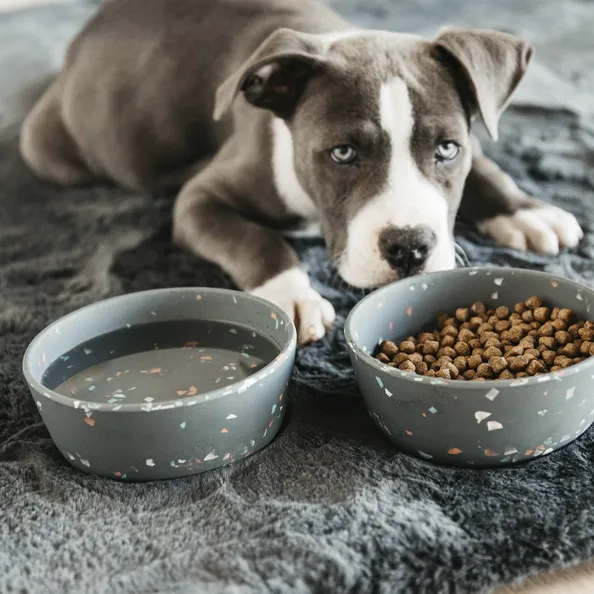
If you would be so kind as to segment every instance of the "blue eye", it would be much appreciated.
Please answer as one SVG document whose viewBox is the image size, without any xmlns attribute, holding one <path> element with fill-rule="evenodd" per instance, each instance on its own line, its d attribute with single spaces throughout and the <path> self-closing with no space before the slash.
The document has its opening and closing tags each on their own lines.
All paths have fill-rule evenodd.
<svg viewBox="0 0 594 594">
<path fill-rule="evenodd" d="M 438 161 L 451 161 L 455 159 L 459 154 L 460 148 L 458 144 L 452 141 L 446 141 L 438 145 L 436 153 L 436 157 Z"/>
<path fill-rule="evenodd" d="M 352 146 L 344 144 L 346 145 L 339 145 L 330 150 L 330 155 L 333 161 L 338 164 L 349 164 L 355 161 L 357 157 L 357 152 Z"/>
</svg>

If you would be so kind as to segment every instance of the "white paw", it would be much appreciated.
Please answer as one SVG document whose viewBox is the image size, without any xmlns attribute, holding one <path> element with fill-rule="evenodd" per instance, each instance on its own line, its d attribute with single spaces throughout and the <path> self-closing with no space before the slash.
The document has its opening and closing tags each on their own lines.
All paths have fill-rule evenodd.
<svg viewBox="0 0 594 594">
<path fill-rule="evenodd" d="M 494 238 L 499 245 L 523 251 L 529 250 L 553 255 L 558 254 L 561 248 L 575 248 L 583 236 L 583 232 L 575 217 L 570 213 L 554 206 L 546 205 L 532 208 L 521 209 L 512 215 L 500 215 L 484 221 L 478 225 L 480 231 Z"/>
<path fill-rule="evenodd" d="M 320 340 L 333 325 L 335 320 L 335 312 L 333 306 L 311 287 L 307 274 L 299 268 L 293 268 L 278 275 L 252 291 L 252 294 L 265 299 L 279 306 L 289 315 L 296 325 L 299 345 L 302 345 Z"/>
</svg>

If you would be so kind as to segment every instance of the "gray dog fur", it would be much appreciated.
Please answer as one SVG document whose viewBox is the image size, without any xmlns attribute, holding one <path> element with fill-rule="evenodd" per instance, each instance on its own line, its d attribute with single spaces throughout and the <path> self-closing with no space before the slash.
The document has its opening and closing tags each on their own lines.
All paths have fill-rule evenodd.
<svg viewBox="0 0 594 594">
<path fill-rule="evenodd" d="M 85 5 L 73 4 L 0 17 L 0 60 L 3 130 L 0 145 L 0 420 L 0 592 L 29 592 L 253 594 L 264 592 L 312 592 L 460 594 L 487 590 L 545 569 L 570 564 L 594 555 L 594 527 L 591 505 L 594 494 L 594 440 L 591 430 L 572 446 L 530 465 L 503 471 L 472 472 L 438 467 L 400 455 L 372 425 L 357 393 L 340 329 L 298 355 L 291 413 L 284 431 L 266 451 L 242 464 L 201 477 L 146 485 L 122 485 L 74 472 L 52 446 L 20 374 L 20 359 L 29 340 L 47 323 L 80 305 L 127 291 L 177 285 L 230 285 L 220 271 L 170 246 L 171 201 L 105 187 L 63 191 L 38 183 L 18 160 L 16 138 L 9 124 L 23 114 L 18 89 L 58 65 L 63 46 L 89 12 Z M 456 24 L 505 26 L 519 33 L 543 29 L 534 41 L 550 44 L 551 26 L 558 25 L 560 45 L 547 45 L 549 60 L 539 66 L 548 73 L 534 83 L 539 106 L 510 111 L 501 122 L 500 142 L 488 151 L 525 189 L 575 213 L 587 232 L 577 252 L 552 258 L 497 248 L 471 230 L 461 229 L 457 238 L 475 264 L 516 265 L 546 270 L 594 285 L 594 179 L 590 168 L 594 139 L 576 99 L 591 88 L 588 71 L 578 69 L 581 48 L 571 45 L 571 28 L 594 20 L 584 2 L 564 2 L 564 10 L 575 18 L 563 20 L 557 0 L 538 0 L 539 11 L 522 11 L 516 2 L 502 2 L 501 12 L 492 15 L 490 0 L 448 3 Z M 447 21 L 441 0 L 402 3 L 401 18 L 392 22 L 391 2 L 349 1 L 359 22 L 418 30 Z M 296 247 L 322 295 L 332 301 L 339 314 L 339 324 L 360 295 L 342 290 L 320 244 L 301 241 Z M 559 86 L 537 86 L 544 81 L 562 80 L 562 87 L 578 89 L 573 97 L 558 94 Z M 544 99 L 565 109 L 544 110 Z M 570 68 L 561 57 L 579 58 Z"/>
</svg>

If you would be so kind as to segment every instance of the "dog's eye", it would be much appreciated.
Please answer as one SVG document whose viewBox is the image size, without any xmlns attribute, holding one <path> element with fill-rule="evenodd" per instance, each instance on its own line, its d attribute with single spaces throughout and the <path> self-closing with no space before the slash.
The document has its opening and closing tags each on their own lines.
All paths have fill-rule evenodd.
<svg viewBox="0 0 594 594">
<path fill-rule="evenodd" d="M 459 152 L 460 148 L 458 144 L 452 141 L 445 141 L 438 146 L 436 153 L 436 157 L 438 161 L 451 161 L 456 158 Z"/>
<path fill-rule="evenodd" d="M 354 162 L 357 157 L 357 152 L 352 146 L 344 144 L 346 145 L 339 145 L 330 150 L 330 155 L 333 161 L 338 164 L 349 164 Z"/>
</svg>

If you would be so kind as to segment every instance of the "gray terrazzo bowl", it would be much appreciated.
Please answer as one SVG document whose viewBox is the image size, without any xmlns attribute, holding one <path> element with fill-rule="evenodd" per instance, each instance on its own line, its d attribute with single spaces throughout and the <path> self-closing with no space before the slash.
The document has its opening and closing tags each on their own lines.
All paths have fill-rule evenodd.
<svg viewBox="0 0 594 594">
<path fill-rule="evenodd" d="M 593 290 L 566 279 L 528 270 L 467 268 L 408 278 L 376 291 L 365 298 L 352 310 L 346 322 L 345 333 L 358 383 L 370 415 L 380 428 L 401 450 L 434 462 L 475 467 L 501 466 L 533 459 L 550 453 L 580 436 L 594 421 L 594 357 L 559 372 L 521 379 L 472 382 L 436 379 L 403 372 L 383 364 L 371 356 L 383 339 L 401 340 L 420 331 L 434 329 L 436 313 L 453 310 L 480 300 L 493 307 L 510 306 L 533 295 L 539 295 L 546 305 L 573 308 L 581 319 L 591 319 L 594 302 Z"/>
<path fill-rule="evenodd" d="M 296 330 L 286 314 L 271 303 L 244 293 L 208 288 L 173 288 L 134 293 L 102 301 L 75 311 L 47 327 L 32 342 L 24 355 L 23 368 L 25 377 L 43 420 L 60 452 L 77 469 L 120 480 L 137 481 L 174 478 L 205 471 L 239 460 L 265 447 L 278 432 L 286 411 L 286 392 L 294 363 L 296 344 Z M 44 375 L 50 366 L 67 352 L 91 339 L 125 327 L 155 322 L 203 320 L 223 321 L 256 331 L 275 345 L 277 357 L 248 378 L 216 390 L 191 397 L 152 403 L 99 403 L 87 401 L 79 395 L 70 397 L 59 394 L 43 385 Z"/>
</svg>

